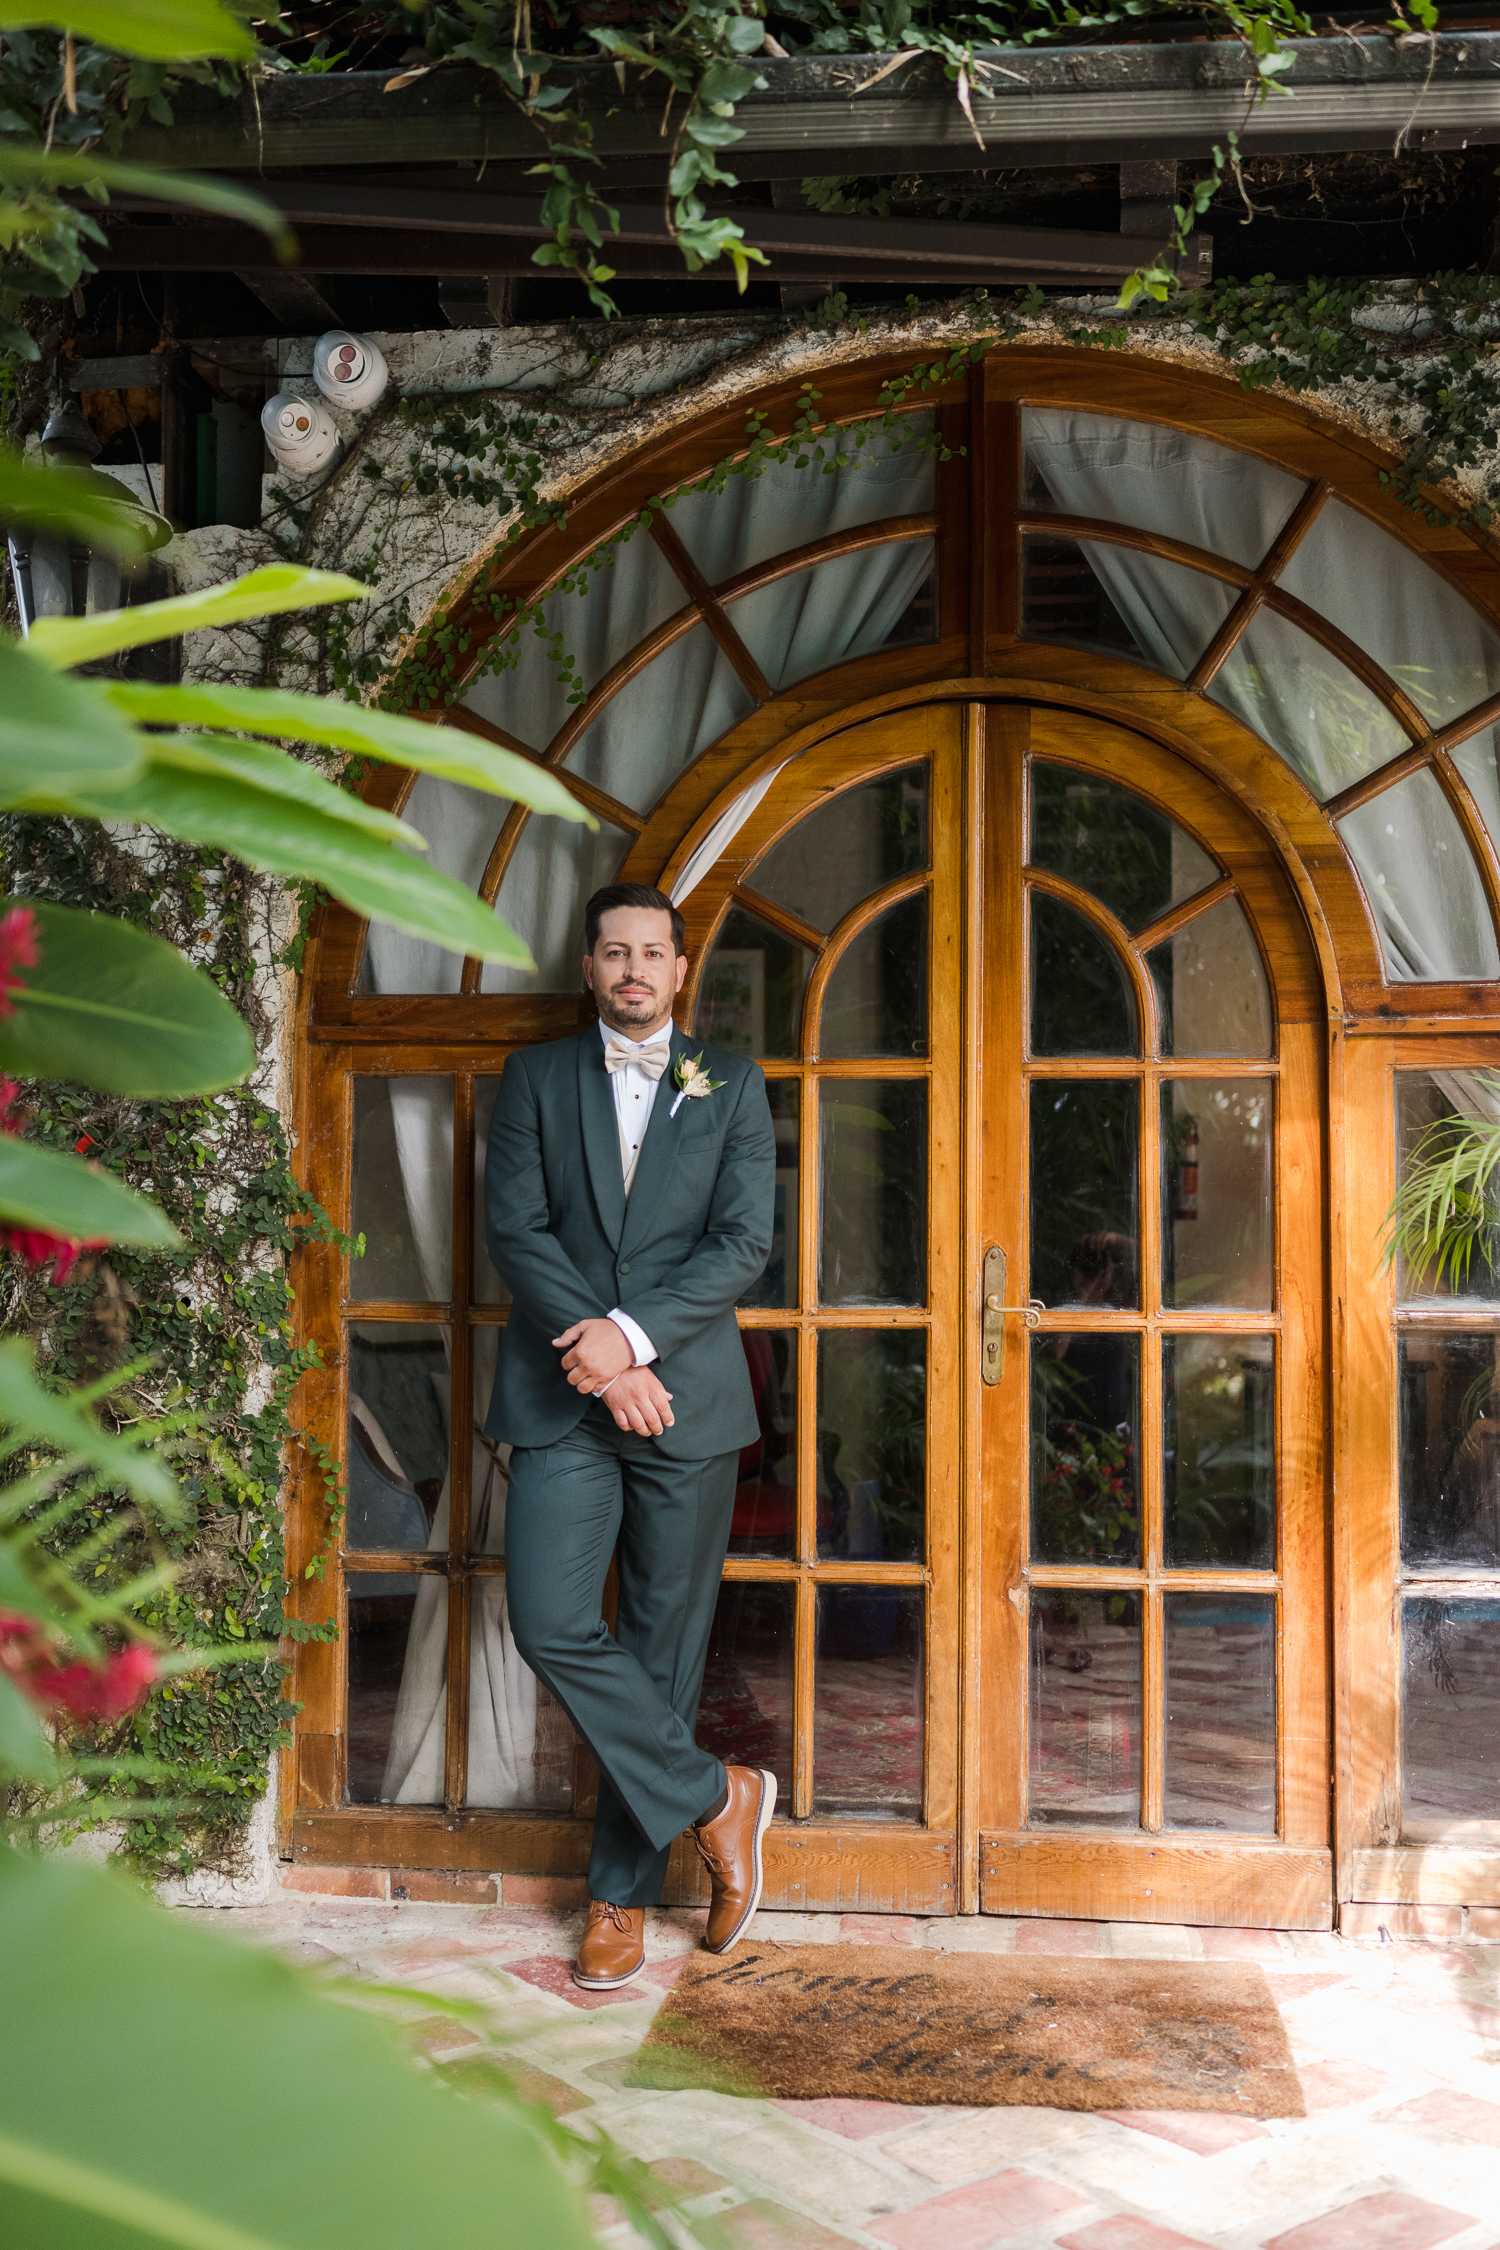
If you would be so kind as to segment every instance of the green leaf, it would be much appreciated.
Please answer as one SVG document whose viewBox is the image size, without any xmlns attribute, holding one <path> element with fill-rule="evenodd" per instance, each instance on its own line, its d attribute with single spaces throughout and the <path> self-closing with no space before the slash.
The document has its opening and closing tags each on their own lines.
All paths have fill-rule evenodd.
<svg viewBox="0 0 1500 2250">
<path fill-rule="evenodd" d="M 276 738 L 296 740 L 385 761 L 508 798 L 544 813 L 595 827 L 593 819 L 553 774 L 525 758 L 450 727 L 436 726 L 357 705 L 287 691 L 202 684 L 159 686 L 130 682 L 110 686 L 107 697 L 116 708 L 143 723 L 226 726 Z"/>
<path fill-rule="evenodd" d="M 56 14 L 25 5 L 23 0 L 0 0 L 0 29 L 45 28 L 68 32 L 112 51 L 160 61 L 186 61 L 213 57 L 249 61 L 256 55 L 256 43 L 248 29 L 212 0 L 67 0 Z"/>
<path fill-rule="evenodd" d="M 5 1671 L 0 1669 L 0 1785 L 10 1777 L 38 1783 L 57 1782 L 57 1765 L 42 1731 L 38 1711 Z"/>
<path fill-rule="evenodd" d="M 0 181 L 82 189 L 107 202 L 109 189 L 146 195 L 239 220 L 254 226 L 273 241 L 282 260 L 295 256 L 296 239 L 283 214 L 275 205 L 238 184 L 207 176 L 177 174 L 94 155 L 0 145 Z M 92 232 L 97 232 L 87 214 L 79 213 L 79 220 Z"/>
<path fill-rule="evenodd" d="M 72 1464 L 83 1463 L 93 1469 L 103 1482 L 128 1490 L 134 1498 L 161 1513 L 178 1516 L 183 1508 L 167 1463 L 126 1438 L 107 1433 L 89 1411 L 70 1396 L 46 1389 L 36 1378 L 29 1347 L 16 1338 L 0 1343 L 0 1423 L 9 1433 L 7 1452 L 22 1444 L 42 1445 L 57 1451 Z"/>
<path fill-rule="evenodd" d="M 0 2238 L 71 2250 L 397 2250 L 428 2242 L 459 2250 L 593 2250 L 581 2199 L 524 2109 L 456 2098 L 408 2060 L 392 2024 L 315 1990 L 303 1972 L 250 1945 L 188 1926 L 109 1875 L 44 1854 L 0 1852 L 0 1926 L 4 1926 L 6 2038 L 0 2046 Z"/>
<path fill-rule="evenodd" d="M 7 525 L 56 531 L 73 540 L 125 557 L 139 553 L 144 543 L 142 529 L 125 518 L 117 504 L 100 496 L 94 478 L 60 466 L 32 467 L 10 451 L 0 450 L 0 521 Z"/>
<path fill-rule="evenodd" d="M 269 745 L 229 735 L 188 733 L 146 738 L 152 765 L 242 780 L 277 797 L 307 806 L 334 820 L 378 838 L 425 851 L 425 839 L 407 823 L 336 786 L 314 768 Z"/>
<path fill-rule="evenodd" d="M 67 909 L 38 900 L 24 900 L 39 926 L 40 960 L 13 995 L 14 1013 L 0 1023 L 0 1069 L 20 1076 L 69 1080 L 111 1094 L 165 1101 L 218 1090 L 241 1081 L 255 1064 L 254 1044 L 245 1023 L 205 973 L 188 962 L 174 946 L 110 917 Z"/>
<path fill-rule="evenodd" d="M 76 793 L 73 808 L 99 819 L 124 819 L 152 826 L 184 841 L 215 846 L 256 867 L 295 880 L 314 880 L 356 911 L 455 951 L 523 968 L 535 966 L 525 946 L 473 892 L 396 848 L 316 811 L 238 780 L 156 766 L 126 790 Z"/>
<path fill-rule="evenodd" d="M 68 1621 L 52 1602 L 39 1591 L 23 1567 L 17 1545 L 12 1541 L 0 1539 L 0 1611 L 23 1616 L 45 1627 L 66 1630 Z M 0 1747 L 0 1764 L 5 1754 Z"/>
<path fill-rule="evenodd" d="M 264 566 L 227 584 L 82 619 L 39 619 L 28 639 L 28 648 L 58 670 L 184 633 L 335 602 L 369 598 L 371 589 L 344 575 L 281 562 Z"/>
<path fill-rule="evenodd" d="M 110 786 L 130 782 L 146 769 L 143 740 L 84 683 L 58 677 L 33 655 L 33 642 L 21 643 L 0 638 L 0 807 L 25 808 L 43 783 L 49 801 L 87 786 Z"/>
<path fill-rule="evenodd" d="M 93 1169 L 79 1157 L 0 1133 L 0 1224 L 39 1230 L 71 1240 L 100 1239 L 162 1250 L 178 1247 L 179 1237 L 162 1212 L 107 1173 Z"/>
</svg>

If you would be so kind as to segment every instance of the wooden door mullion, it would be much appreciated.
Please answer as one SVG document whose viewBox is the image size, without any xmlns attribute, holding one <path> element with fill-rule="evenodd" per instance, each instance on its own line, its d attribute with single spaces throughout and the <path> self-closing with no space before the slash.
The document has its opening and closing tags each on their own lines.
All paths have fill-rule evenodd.
<svg viewBox="0 0 1500 2250">
<path fill-rule="evenodd" d="M 472 1584 L 467 1566 L 471 1541 L 471 1493 L 474 1444 L 473 1335 L 466 1316 L 473 1294 L 474 1182 L 474 1091 L 472 1074 L 459 1070 L 454 1076 L 451 1279 L 453 1313 L 450 1331 L 450 1432 L 448 1645 L 445 1684 L 444 1797 L 449 1812 L 462 1808 L 467 1792 Z"/>
</svg>

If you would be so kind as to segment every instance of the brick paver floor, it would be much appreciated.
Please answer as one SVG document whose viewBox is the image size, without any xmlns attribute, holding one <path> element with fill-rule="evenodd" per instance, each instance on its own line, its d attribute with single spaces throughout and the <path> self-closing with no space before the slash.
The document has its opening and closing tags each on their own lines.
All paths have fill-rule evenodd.
<svg viewBox="0 0 1500 2250">
<path fill-rule="evenodd" d="M 446 1904 L 285 1891 L 272 1904 L 230 1911 L 181 1910 L 312 1965 L 482 2003 L 526 2092 L 578 2126 L 601 2128 L 678 2198 L 669 2232 L 707 2250 L 1237 2250 L 1500 2250 L 1500 1941 L 1440 1942 L 1116 1925 L 763 1912 L 752 1933 L 763 1938 L 1131 1957 L 1261 1961 L 1286 2021 L 1310 2111 L 1305 2120 L 1257 2122 L 1197 2113 L 1130 2112 L 1090 2115 L 1039 2108 L 926 2108 L 843 2099 L 789 2102 L 629 2090 L 622 2083 L 630 2056 L 702 1928 L 702 1914 L 664 1909 L 648 1917 L 648 1974 L 618 1995 L 581 1994 L 565 1974 L 582 1920 L 577 1910 L 513 1901 L 514 1877 L 501 1904 Z M 417 2044 L 431 2054 L 474 2052 L 482 2034 L 413 2003 Z M 607 2250 L 633 2250 L 638 2238 L 609 2206 L 595 2216 Z"/>
</svg>

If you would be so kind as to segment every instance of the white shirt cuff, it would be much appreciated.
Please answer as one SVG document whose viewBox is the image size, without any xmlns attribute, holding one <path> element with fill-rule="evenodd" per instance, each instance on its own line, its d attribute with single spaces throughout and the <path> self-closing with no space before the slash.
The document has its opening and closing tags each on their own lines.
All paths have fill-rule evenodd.
<svg viewBox="0 0 1500 2250">
<path fill-rule="evenodd" d="M 619 1327 L 631 1346 L 636 1366 L 649 1365 L 659 1356 L 656 1349 L 642 1327 L 617 1307 L 607 1316 Z"/>
</svg>

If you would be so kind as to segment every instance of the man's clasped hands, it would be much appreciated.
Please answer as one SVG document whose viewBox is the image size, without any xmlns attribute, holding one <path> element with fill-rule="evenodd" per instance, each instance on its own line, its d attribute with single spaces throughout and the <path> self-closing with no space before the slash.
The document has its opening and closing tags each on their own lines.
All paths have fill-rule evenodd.
<svg viewBox="0 0 1500 2250">
<path fill-rule="evenodd" d="M 564 1352 L 562 1364 L 570 1385 L 588 1394 L 604 1398 L 619 1428 L 655 1438 L 674 1422 L 670 1396 L 650 1366 L 635 1366 L 632 1346 L 621 1327 L 609 1317 L 594 1317 L 576 1323 L 551 1341 Z"/>
</svg>

